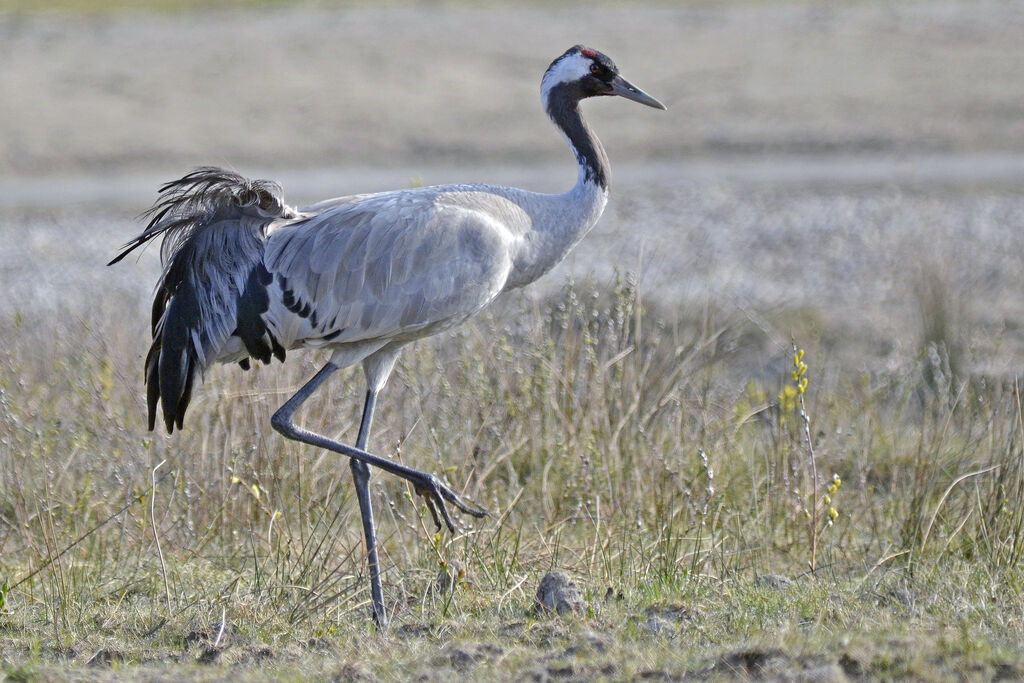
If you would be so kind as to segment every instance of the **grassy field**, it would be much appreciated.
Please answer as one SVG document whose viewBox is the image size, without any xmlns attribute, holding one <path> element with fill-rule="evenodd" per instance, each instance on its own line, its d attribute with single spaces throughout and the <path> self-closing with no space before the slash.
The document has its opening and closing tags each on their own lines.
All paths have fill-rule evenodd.
<svg viewBox="0 0 1024 683">
<path fill-rule="evenodd" d="M 0 1 L 0 91 L 19 94 L 0 102 L 0 680 L 339 679 L 343 680 L 974 679 L 1024 678 L 1024 423 L 1020 382 L 1024 200 L 1019 184 L 1024 123 L 1019 4 L 999 2 L 854 2 L 536 3 L 274 3 L 161 0 L 159 12 L 129 11 L 123 0 Z M 560 268 L 462 328 L 408 348 L 380 401 L 371 450 L 438 474 L 490 514 L 438 535 L 422 499 L 392 476 L 372 478 L 392 629 L 380 634 L 372 627 L 361 531 L 347 461 L 282 439 L 269 417 L 324 361 L 297 351 L 283 367 L 215 367 L 196 394 L 184 430 L 170 437 L 145 431 L 142 371 L 156 252 L 112 269 L 103 265 L 133 233 L 157 183 L 205 162 L 285 179 L 290 203 L 344 193 L 446 181 L 495 180 L 550 192 L 575 177 L 570 158 L 537 108 L 537 80 L 550 59 L 580 39 L 610 52 L 634 81 L 670 106 L 659 114 L 600 102 L 586 108 L 617 169 L 609 211 Z M 335 378 L 299 415 L 300 424 L 353 441 L 364 392 L 354 369 Z M 578 614 L 549 615 L 535 605 L 538 583 L 557 569 L 580 590 Z"/>
<path fill-rule="evenodd" d="M 707 677 L 1018 677 L 1024 675 L 1020 558 L 1024 543 L 1021 397 L 1015 378 L 978 377 L 959 371 L 939 328 L 903 366 L 865 375 L 842 372 L 823 349 L 811 348 L 797 361 L 747 316 L 726 309 L 664 310 L 638 297 L 627 275 L 610 282 L 572 285 L 542 304 L 518 297 L 454 334 L 410 348 L 382 398 L 375 449 L 440 474 L 491 513 L 484 521 L 464 520 L 458 535 L 436 534 L 426 508 L 407 487 L 383 475 L 374 478 L 392 630 L 375 634 L 370 621 L 361 540 L 346 462 L 284 440 L 269 429 L 269 414 L 316 367 L 312 356 L 248 373 L 218 367 L 196 398 L 186 430 L 172 438 L 148 434 L 142 425 L 136 325 L 123 310 L 102 309 L 88 319 L 61 316 L 56 336 L 17 314 L 3 321 L 6 342 L 0 374 L 0 578 L 5 596 L 0 616 L 1 670 L 8 678 L 277 677 L 548 679 Z M 305 425 L 352 440 L 362 388 L 356 376 L 334 383 L 303 412 Z M 548 616 L 534 606 L 538 579 L 552 568 L 565 571 L 580 588 L 586 606 L 578 615 Z M 741 375 L 751 357 L 768 358 L 775 378 L 750 380 Z"/>
</svg>

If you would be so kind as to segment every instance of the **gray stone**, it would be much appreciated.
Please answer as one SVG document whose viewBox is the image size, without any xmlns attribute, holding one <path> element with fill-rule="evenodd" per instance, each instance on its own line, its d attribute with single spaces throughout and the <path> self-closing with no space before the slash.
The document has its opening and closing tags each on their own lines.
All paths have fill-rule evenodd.
<svg viewBox="0 0 1024 683">
<path fill-rule="evenodd" d="M 569 613 L 579 616 L 584 612 L 585 605 L 581 595 L 575 583 L 570 580 L 566 574 L 560 571 L 551 571 L 542 577 L 537 590 L 535 601 L 539 609 L 547 613 L 555 613 L 560 615 Z"/>
</svg>

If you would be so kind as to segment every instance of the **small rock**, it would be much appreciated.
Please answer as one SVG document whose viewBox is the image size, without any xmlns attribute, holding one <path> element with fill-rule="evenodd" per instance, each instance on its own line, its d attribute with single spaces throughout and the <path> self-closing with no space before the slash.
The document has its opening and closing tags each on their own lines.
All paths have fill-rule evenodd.
<svg viewBox="0 0 1024 683">
<path fill-rule="evenodd" d="M 585 606 L 577 586 L 562 571 L 551 571 L 542 577 L 537 590 L 535 601 L 541 610 L 548 613 L 556 613 L 560 615 L 567 613 L 571 613 L 577 616 L 583 614 Z"/>
</svg>

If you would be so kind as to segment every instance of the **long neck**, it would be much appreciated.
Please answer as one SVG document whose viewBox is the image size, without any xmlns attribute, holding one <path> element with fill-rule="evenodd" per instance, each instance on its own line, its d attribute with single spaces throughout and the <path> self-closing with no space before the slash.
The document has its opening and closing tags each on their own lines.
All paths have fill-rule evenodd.
<svg viewBox="0 0 1024 683">
<path fill-rule="evenodd" d="M 586 235 L 601 216 L 607 201 L 610 169 L 604 149 L 580 114 L 577 98 L 573 98 L 555 87 L 544 103 L 551 119 L 567 140 L 576 158 L 579 170 L 575 186 L 566 193 L 558 195 L 533 195 L 527 210 L 531 220 L 518 249 L 506 289 L 520 287 L 530 283 L 549 271 L 563 259 L 570 249 Z"/>
<path fill-rule="evenodd" d="M 565 86 L 555 86 L 548 94 L 545 104 L 548 115 L 566 138 L 575 154 L 580 170 L 578 183 L 585 182 L 594 183 L 607 193 L 610 182 L 610 167 L 604 148 L 585 121 L 579 110 L 579 99 L 573 96 L 571 89 Z"/>
</svg>

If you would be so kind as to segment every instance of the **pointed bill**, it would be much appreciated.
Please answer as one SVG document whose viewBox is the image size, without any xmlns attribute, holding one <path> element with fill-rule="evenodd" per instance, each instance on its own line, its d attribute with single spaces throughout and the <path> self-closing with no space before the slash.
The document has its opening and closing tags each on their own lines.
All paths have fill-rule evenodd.
<svg viewBox="0 0 1024 683">
<path fill-rule="evenodd" d="M 616 75 L 610 83 L 611 89 L 610 95 L 617 95 L 636 102 L 655 108 L 663 110 L 668 110 L 661 102 L 647 94 L 620 76 Z"/>
</svg>

